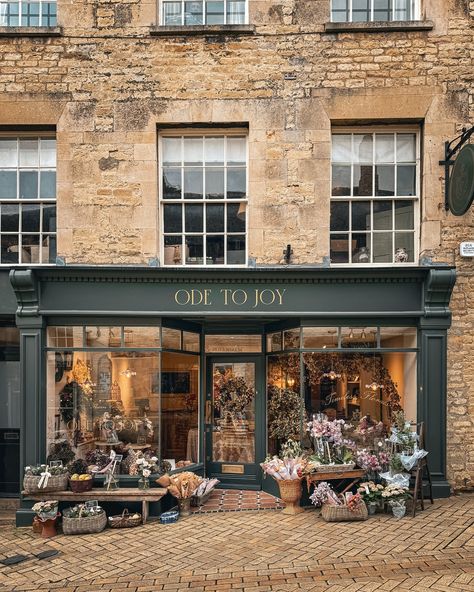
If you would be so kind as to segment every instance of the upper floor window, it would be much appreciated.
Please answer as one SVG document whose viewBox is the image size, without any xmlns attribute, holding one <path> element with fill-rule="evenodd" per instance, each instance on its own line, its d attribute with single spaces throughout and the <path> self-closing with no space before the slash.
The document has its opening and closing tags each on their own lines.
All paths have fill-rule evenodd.
<svg viewBox="0 0 474 592">
<path fill-rule="evenodd" d="M 194 135 L 168 134 L 160 136 L 160 188 L 162 235 L 162 260 L 165 265 L 245 265 L 247 260 L 247 235 L 246 216 L 247 194 L 247 138 L 240 132 L 213 133 L 204 135 Z"/>
<path fill-rule="evenodd" d="M 247 13 L 247 0 L 199 0 L 194 1 L 180 0 L 161 0 L 161 24 L 167 26 L 206 25 L 235 24 L 244 24 L 248 22 Z"/>
<path fill-rule="evenodd" d="M 0 143 L 0 264 L 29 264 L 54 263 L 56 258 L 56 141 L 54 137 L 43 136 L 39 137 L 26 137 L 2 136 Z"/>
<path fill-rule="evenodd" d="M 417 259 L 419 192 L 419 141 L 416 131 L 391 131 L 387 128 L 378 132 L 361 131 L 332 133 L 332 177 L 330 235 L 330 256 L 332 264 L 399 264 L 414 263 Z"/>
<path fill-rule="evenodd" d="M 332 0 L 331 13 L 331 18 L 332 22 L 360 22 L 383 21 L 409 21 L 419 19 L 419 0 Z"/>
<path fill-rule="evenodd" d="M 57 7 L 56 0 L 24 0 L 8 1 L 0 0 L 0 26 L 23 27 L 35 27 L 40 26 L 49 27 L 56 26 L 57 22 Z"/>
</svg>

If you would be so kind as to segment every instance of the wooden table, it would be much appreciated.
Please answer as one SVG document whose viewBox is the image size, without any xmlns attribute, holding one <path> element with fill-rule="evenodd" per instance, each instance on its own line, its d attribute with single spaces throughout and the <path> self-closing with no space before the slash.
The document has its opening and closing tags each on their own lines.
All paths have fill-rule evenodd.
<svg viewBox="0 0 474 592">
<path fill-rule="evenodd" d="M 149 502 L 154 502 L 158 501 L 167 493 L 167 489 L 163 488 L 152 488 L 144 490 L 136 488 L 125 488 L 114 490 L 107 490 L 104 488 L 94 488 L 90 491 L 81 493 L 77 493 L 70 491 L 63 491 L 31 494 L 22 492 L 25 497 L 36 501 L 42 501 L 52 499 L 60 501 L 83 502 L 88 500 L 109 501 L 117 501 L 142 502 L 142 523 L 145 524 L 149 514 Z"/>
<path fill-rule="evenodd" d="M 339 472 L 331 471 L 326 472 L 322 471 L 315 472 L 306 476 L 306 480 L 308 492 L 310 491 L 311 484 L 314 484 L 321 481 L 337 481 L 335 488 L 337 492 L 343 494 L 360 481 L 365 475 L 365 471 L 361 469 L 354 469 L 350 470 L 344 470 Z M 339 490 L 345 480 L 350 480 L 350 483 L 340 491 Z"/>
</svg>

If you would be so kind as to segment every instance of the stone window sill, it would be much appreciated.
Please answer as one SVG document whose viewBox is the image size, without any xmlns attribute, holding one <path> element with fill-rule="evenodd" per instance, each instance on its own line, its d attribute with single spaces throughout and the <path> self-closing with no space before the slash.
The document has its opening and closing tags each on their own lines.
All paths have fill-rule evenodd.
<svg viewBox="0 0 474 592">
<path fill-rule="evenodd" d="M 62 35 L 62 27 L 0 27 L 0 37 L 58 37 Z"/>
<path fill-rule="evenodd" d="M 253 35 L 255 32 L 255 25 L 190 25 L 188 26 L 158 26 L 150 28 L 150 34 L 154 36 L 196 36 L 219 35 L 227 36 L 232 35 L 240 36 L 241 35 Z"/>
<path fill-rule="evenodd" d="M 434 27 L 433 21 L 376 21 L 372 22 L 331 22 L 325 24 L 325 33 L 340 33 L 344 32 L 355 33 L 359 32 L 368 33 L 391 32 L 402 31 L 406 32 L 413 31 L 431 31 Z"/>
</svg>

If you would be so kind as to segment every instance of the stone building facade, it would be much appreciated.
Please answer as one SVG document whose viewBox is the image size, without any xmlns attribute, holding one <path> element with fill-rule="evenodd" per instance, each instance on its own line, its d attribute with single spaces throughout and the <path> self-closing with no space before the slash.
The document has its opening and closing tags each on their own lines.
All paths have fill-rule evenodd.
<svg viewBox="0 0 474 592">
<path fill-rule="evenodd" d="M 340 130 L 416 130 L 420 143 L 419 231 L 415 231 L 415 264 L 426 266 L 445 264 L 456 267 L 457 279 L 451 303 L 453 316 L 448 349 L 448 474 L 450 483 L 458 487 L 474 480 L 474 364 L 472 353 L 474 330 L 473 261 L 459 256 L 459 242 L 474 238 L 474 212 L 457 219 L 444 210 L 444 170 L 437 162 L 443 158 L 444 143 L 474 123 L 474 2 L 467 0 L 421 0 L 419 20 L 402 24 L 330 23 L 330 0 L 248 0 L 248 23 L 239 26 L 161 27 L 156 0 L 57 0 L 57 26 L 49 28 L 0 28 L 0 131 L 46 130 L 55 134 L 57 146 L 57 265 L 79 265 L 161 267 L 163 263 L 159 194 L 159 135 L 171 129 L 243 129 L 248 139 L 248 265 L 252 268 L 282 265 L 285 245 L 292 245 L 291 266 L 330 268 L 331 134 Z"/>
</svg>

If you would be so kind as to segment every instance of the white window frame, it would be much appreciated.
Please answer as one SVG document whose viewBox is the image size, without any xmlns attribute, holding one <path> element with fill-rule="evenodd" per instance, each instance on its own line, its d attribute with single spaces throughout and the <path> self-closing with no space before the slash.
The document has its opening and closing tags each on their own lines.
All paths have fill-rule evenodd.
<svg viewBox="0 0 474 592">
<path fill-rule="evenodd" d="M 53 3 L 56 4 L 56 15 L 57 13 L 57 0 L 13 0 L 9 1 L 7 0 L 3 1 L 0 2 L 0 26 L 13 27 L 34 27 L 55 26 L 58 24 L 50 25 L 49 23 L 43 24 L 43 15 L 42 6 L 45 4 L 49 4 Z M 39 4 L 39 21 L 38 25 L 23 24 L 22 21 L 23 5 L 27 5 L 29 4 Z M 19 6 L 18 25 L 14 25 L 8 24 L 3 22 L 5 14 L 4 11 L 4 6 L 8 4 L 18 4 Z"/>
<path fill-rule="evenodd" d="M 159 248 L 161 266 L 168 267 L 205 268 L 209 269 L 228 268 L 247 268 L 249 253 L 249 151 L 248 128 L 213 128 L 197 129 L 183 128 L 160 131 L 158 138 L 158 174 L 160 233 L 159 239 L 160 243 Z M 168 137 L 204 137 L 202 136 L 219 137 L 246 137 L 246 197 L 237 199 L 205 199 L 205 188 L 203 188 L 203 200 L 185 199 L 183 195 L 182 199 L 163 199 L 162 173 L 163 167 L 162 154 L 163 156 L 162 139 Z M 203 232 L 199 233 L 185 233 L 185 207 L 182 208 L 182 231 L 178 233 L 165 232 L 164 225 L 164 205 L 175 204 L 204 204 L 231 204 L 233 203 L 244 203 L 246 212 L 245 221 L 245 231 L 232 233 L 238 235 L 245 234 L 245 256 L 243 264 L 228 263 L 220 264 L 207 263 L 205 240 L 207 235 L 205 214 L 203 218 Z M 186 234 L 198 236 L 203 236 L 203 263 L 197 264 L 186 263 L 185 238 Z M 165 264 L 165 246 L 164 241 L 165 235 L 181 235 L 182 263 Z M 224 233 L 210 233 L 224 236 L 224 244 L 227 245 L 227 209 L 225 209 L 224 226 Z M 205 168 L 204 161 L 201 167 Z"/>
<path fill-rule="evenodd" d="M 421 173 L 421 139 L 420 128 L 416 126 L 405 126 L 381 125 L 368 127 L 359 126 L 343 127 L 333 126 L 331 132 L 331 147 L 333 135 L 356 134 L 363 134 L 408 133 L 416 135 L 416 146 L 415 163 L 416 167 L 415 178 L 416 196 L 332 196 L 332 183 L 333 179 L 332 170 L 333 161 L 331 155 L 330 188 L 330 205 L 334 202 L 349 202 L 349 231 L 330 231 L 330 213 L 328 226 L 329 230 L 329 256 L 331 251 L 330 244 L 332 235 L 349 234 L 348 245 L 349 261 L 344 263 L 330 263 L 331 267 L 413 267 L 418 266 L 420 247 Z M 368 234 L 370 238 L 370 255 L 372 259 L 372 243 L 374 232 L 389 232 L 388 230 L 374 231 L 372 227 L 366 231 L 361 230 L 352 231 L 351 203 L 356 202 L 371 202 L 371 212 L 373 212 L 372 203 L 379 201 L 412 201 L 414 205 L 414 253 L 413 262 L 400 263 L 392 261 L 379 263 L 375 262 L 352 262 L 351 245 L 352 234 Z M 373 160 L 372 164 L 374 168 L 373 175 L 375 174 L 375 142 L 373 142 Z M 395 222 L 393 218 L 392 223 L 392 234 L 397 232 L 394 227 Z M 353 186 L 353 169 L 351 165 L 351 186 Z M 375 187 L 373 182 L 373 194 Z M 371 217 L 373 226 L 373 214 Z M 398 232 L 409 232 L 402 230 Z"/>
<path fill-rule="evenodd" d="M 184 6 L 187 1 L 193 1 L 191 0 L 158 0 L 159 7 L 160 23 L 161 26 L 184 26 L 182 27 L 193 26 L 185 24 L 184 19 L 185 17 Z M 165 24 L 164 11 L 164 5 L 168 2 L 172 2 L 172 1 L 181 3 L 182 7 L 181 16 L 182 14 L 182 21 L 180 25 L 169 25 Z M 249 23 L 249 0 L 241 0 L 245 2 L 245 13 L 243 26 Z M 205 6 L 207 2 L 213 0 L 195 0 L 203 3 L 203 24 L 198 26 L 206 26 L 207 24 L 205 21 L 206 11 Z M 227 25 L 227 0 L 220 0 L 224 2 L 224 23 L 221 25 Z"/>
<path fill-rule="evenodd" d="M 56 198 L 19 198 L 19 176 L 21 170 L 53 171 L 57 174 L 57 144 L 56 147 L 56 163 L 54 167 L 41 167 L 39 159 L 37 167 L 31 166 L 20 166 L 19 155 L 20 151 L 19 144 L 19 140 L 36 139 L 34 140 L 49 139 L 55 139 L 57 143 L 57 135 L 53 132 L 35 132 L 31 133 L 25 132 L 20 133 L 16 132 L 2 133 L 0 135 L 0 139 L 17 139 L 18 158 L 16 167 L 9 167 L 3 166 L 0 160 L 0 170 L 16 170 L 17 174 L 17 198 L 0 198 L 0 206 L 5 205 L 19 205 L 19 229 L 15 232 L 8 232 L 4 234 L 18 237 L 18 262 L 0 262 L 0 268 L 16 266 L 35 266 L 54 265 L 55 261 L 51 262 L 47 261 L 43 262 L 43 251 L 42 240 L 44 236 L 53 236 L 57 241 L 57 226 L 55 231 L 43 231 L 43 214 L 44 208 L 40 207 L 40 220 L 39 232 L 22 231 L 22 205 L 54 205 L 56 209 L 56 220 L 57 218 L 57 178 L 56 181 Z M 39 262 L 22 261 L 22 239 L 23 235 L 35 235 L 39 236 Z M 1 224 L 1 217 L 0 220 L 0 233 L 3 234 Z M 38 181 L 38 193 L 40 189 Z"/>
<path fill-rule="evenodd" d="M 375 0 L 370 0 L 371 5 L 370 8 L 371 12 L 369 21 L 353 21 L 353 0 L 346 0 L 348 4 L 349 16 L 348 21 L 333 21 L 333 0 L 331 0 L 330 14 L 331 16 L 331 22 L 357 22 L 361 23 L 366 22 L 379 22 L 374 18 Z M 402 21 L 405 22 L 410 22 L 420 20 L 420 6 L 421 0 L 411 0 L 411 5 L 413 17 L 408 21 Z M 391 19 L 391 22 L 399 22 L 394 19 Z M 392 0 L 394 4 L 398 0 Z"/>
</svg>

